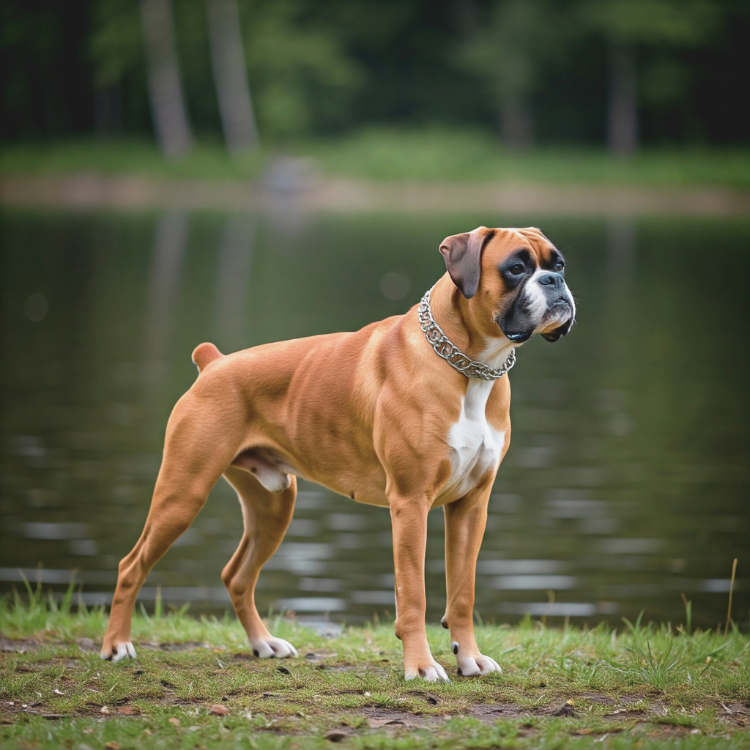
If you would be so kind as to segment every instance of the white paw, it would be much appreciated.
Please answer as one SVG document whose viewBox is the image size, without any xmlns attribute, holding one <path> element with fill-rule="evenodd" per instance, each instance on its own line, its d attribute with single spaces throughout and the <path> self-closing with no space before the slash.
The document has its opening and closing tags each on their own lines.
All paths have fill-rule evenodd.
<svg viewBox="0 0 750 750">
<path fill-rule="evenodd" d="M 432 658 L 428 664 L 405 668 L 405 680 L 410 680 L 420 678 L 430 682 L 439 682 L 437 681 L 451 682 L 447 674 L 442 666 Z"/>
<path fill-rule="evenodd" d="M 108 652 L 103 649 L 100 655 L 101 659 L 110 659 L 114 662 L 118 662 L 126 658 L 136 658 L 136 652 L 132 643 L 130 642 L 120 642 L 115 650 Z"/>
<path fill-rule="evenodd" d="M 254 655 L 259 658 L 283 658 L 293 656 L 298 656 L 298 653 L 294 646 L 285 640 L 269 636 L 268 638 L 262 639 L 250 639 L 250 643 L 253 650 Z"/>
<path fill-rule="evenodd" d="M 477 653 L 473 654 L 461 654 L 458 642 L 455 641 L 451 644 L 453 652 L 456 656 L 458 668 L 458 674 L 465 676 L 484 675 L 493 672 L 497 672 L 502 673 L 502 669 L 494 659 Z"/>
</svg>

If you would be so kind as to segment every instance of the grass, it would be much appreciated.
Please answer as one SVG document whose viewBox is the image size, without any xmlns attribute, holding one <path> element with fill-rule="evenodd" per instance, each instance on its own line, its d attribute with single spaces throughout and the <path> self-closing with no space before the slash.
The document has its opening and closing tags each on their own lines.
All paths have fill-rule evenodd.
<svg viewBox="0 0 750 750">
<path fill-rule="evenodd" d="M 233 158 L 218 144 L 198 143 L 185 158 L 177 160 L 168 159 L 163 156 L 155 143 L 144 139 L 92 140 L 69 140 L 0 146 L 0 175 L 46 175 L 57 176 L 78 173 L 94 173 L 111 176 L 128 175 L 158 179 L 182 179 L 247 181 L 257 179 L 265 167 L 268 157 L 265 153 L 246 153 Z"/>
<path fill-rule="evenodd" d="M 409 131 L 379 128 L 335 139 L 288 145 L 283 151 L 309 160 L 316 174 L 370 181 L 471 183 L 502 183 L 606 185 L 664 187 L 709 186 L 750 189 L 750 148 L 702 149 L 668 148 L 646 149 L 631 159 L 614 159 L 603 149 L 579 147 L 540 148 L 521 153 L 505 150 L 492 135 L 481 131 L 439 130 Z M 0 175 L 61 175 L 91 171 L 107 175 L 134 175 L 159 179 L 180 179 L 256 181 L 274 155 L 274 150 L 244 154 L 232 160 L 220 143 L 199 143 L 187 157 L 178 161 L 164 159 L 153 142 L 145 140 L 82 140 L 10 145 L 0 147 Z"/>
<path fill-rule="evenodd" d="M 328 639 L 288 618 L 272 617 L 271 632 L 296 644 L 300 659 L 279 661 L 253 659 L 236 619 L 194 618 L 184 612 L 139 612 L 133 619 L 133 636 L 139 659 L 115 664 L 100 661 L 97 648 L 108 618 L 103 608 L 75 607 L 72 587 L 61 603 L 44 596 L 40 590 L 0 601 L 0 744 L 4 747 L 102 747 L 110 748 L 233 746 L 290 750 L 327 747 L 329 741 L 341 741 L 349 748 L 540 748 L 583 747 L 655 747 L 672 740 L 684 748 L 750 747 L 750 638 L 733 627 L 729 634 L 644 625 L 640 620 L 617 631 L 605 627 L 552 629 L 530 619 L 516 627 L 481 625 L 477 632 L 480 648 L 503 664 L 504 674 L 478 678 L 457 677 L 445 630 L 434 626 L 427 629 L 435 657 L 451 670 L 453 683 L 436 685 L 403 680 L 400 646 L 390 624 L 345 627 L 339 636 Z"/>
<path fill-rule="evenodd" d="M 492 136 L 481 132 L 441 131 L 413 132 L 374 130 L 364 132 L 335 142 L 311 144 L 303 153 L 315 159 L 325 173 L 363 179 L 403 181 L 440 181 L 465 183 L 488 182 L 508 182 L 597 185 L 603 184 L 652 187 L 710 185 L 745 189 L 750 187 L 750 149 L 647 149 L 630 159 L 615 159 L 603 149 L 580 147 L 548 147 L 519 152 L 505 150 Z"/>
</svg>

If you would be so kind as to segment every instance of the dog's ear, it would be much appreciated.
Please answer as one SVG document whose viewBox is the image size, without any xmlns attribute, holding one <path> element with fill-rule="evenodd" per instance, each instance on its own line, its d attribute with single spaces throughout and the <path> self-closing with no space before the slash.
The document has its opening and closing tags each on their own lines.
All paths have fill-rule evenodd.
<svg viewBox="0 0 750 750">
<path fill-rule="evenodd" d="M 440 251 L 445 260 L 448 272 L 454 283 L 468 300 L 475 295 L 479 286 L 481 270 L 481 257 L 483 246 L 492 233 L 485 227 L 480 227 L 471 232 L 447 237 L 440 245 Z"/>
</svg>

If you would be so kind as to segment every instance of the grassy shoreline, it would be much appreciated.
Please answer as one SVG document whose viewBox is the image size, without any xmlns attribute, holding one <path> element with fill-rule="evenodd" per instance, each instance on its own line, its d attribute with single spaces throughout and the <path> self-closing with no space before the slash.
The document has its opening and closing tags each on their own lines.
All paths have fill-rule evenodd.
<svg viewBox="0 0 750 750">
<path fill-rule="evenodd" d="M 360 180 L 369 182 L 487 184 L 514 183 L 562 185 L 598 185 L 663 188 L 690 187 L 718 187 L 739 190 L 750 190 L 750 149 L 742 148 L 654 148 L 645 150 L 629 159 L 615 159 L 603 149 L 579 147 L 544 147 L 522 152 L 507 151 L 486 133 L 442 131 L 408 132 L 393 130 L 372 130 L 334 140 L 291 144 L 281 149 L 270 149 L 242 154 L 232 159 L 220 143 L 201 142 L 182 160 L 166 160 L 153 142 L 141 139 L 97 140 L 75 140 L 3 145 L 0 149 L 0 176 L 39 175 L 55 176 L 88 173 L 115 176 L 130 175 L 163 180 L 258 181 L 265 174 L 269 164 L 283 154 L 304 159 L 302 167 L 321 177 Z"/>
<path fill-rule="evenodd" d="M 476 678 L 457 677 L 446 631 L 434 625 L 427 629 L 434 656 L 450 671 L 451 685 L 403 680 L 400 645 L 390 624 L 347 627 L 333 639 L 280 616 L 271 623 L 272 632 L 295 643 L 301 655 L 297 660 L 263 661 L 254 658 L 234 617 L 195 619 L 184 612 L 136 614 L 132 630 L 139 658 L 116 664 L 100 661 L 97 649 L 108 617 L 103 609 L 74 608 L 72 595 L 57 605 L 36 592 L 28 600 L 0 601 L 0 743 L 5 747 L 103 746 L 112 741 L 119 747 L 215 747 L 230 741 L 236 746 L 267 748 L 320 748 L 335 740 L 356 748 L 562 747 L 575 738 L 577 746 L 648 747 L 679 739 L 681 747 L 750 747 L 750 638 L 735 628 L 727 635 L 626 622 L 618 631 L 606 627 L 553 629 L 529 620 L 518 626 L 480 626 L 476 634 L 481 649 L 499 660 L 505 674 Z"/>
</svg>

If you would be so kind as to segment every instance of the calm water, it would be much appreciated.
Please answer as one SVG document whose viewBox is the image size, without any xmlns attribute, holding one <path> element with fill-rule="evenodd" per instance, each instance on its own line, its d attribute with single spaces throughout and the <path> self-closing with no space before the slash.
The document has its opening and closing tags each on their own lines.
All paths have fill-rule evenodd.
<svg viewBox="0 0 750 750">
<path fill-rule="evenodd" d="M 522 348 L 513 374 L 513 441 L 494 488 L 488 529 L 479 562 L 477 608 L 485 620 L 512 621 L 526 613 L 593 622 L 647 614 L 645 619 L 683 621 L 682 592 L 693 602 L 694 622 L 708 627 L 725 618 L 731 559 L 741 558 L 733 613 L 747 625 L 750 560 L 748 301 L 750 296 L 750 223 L 739 221 L 561 219 L 502 215 L 321 217 L 285 215 L 233 216 L 194 214 L 139 215 L 6 213 L 2 225 L 2 442 L 0 500 L 0 588 L 19 586 L 19 569 L 61 591 L 75 569 L 87 602 L 106 601 L 114 587 L 117 562 L 136 541 L 146 515 L 170 408 L 196 377 L 189 355 L 197 343 L 210 339 L 225 352 L 284 338 L 353 328 L 408 309 L 445 269 L 437 249 L 442 237 L 479 225 L 539 225 L 567 255 L 569 282 L 579 302 L 579 322 L 571 336 L 554 346 L 536 339 Z M 393 574 L 389 514 L 302 482 L 296 513 L 284 544 L 260 577 L 259 609 L 295 610 L 301 616 L 356 620 L 393 611 Z M 141 597 L 149 607 L 159 585 L 168 603 L 190 602 L 193 611 L 213 611 L 230 606 L 218 576 L 242 535 L 239 506 L 227 484 L 218 485 L 194 525 L 154 570 Z M 431 513 L 427 556 L 429 617 L 437 621 L 444 605 L 442 511 Z"/>
</svg>

